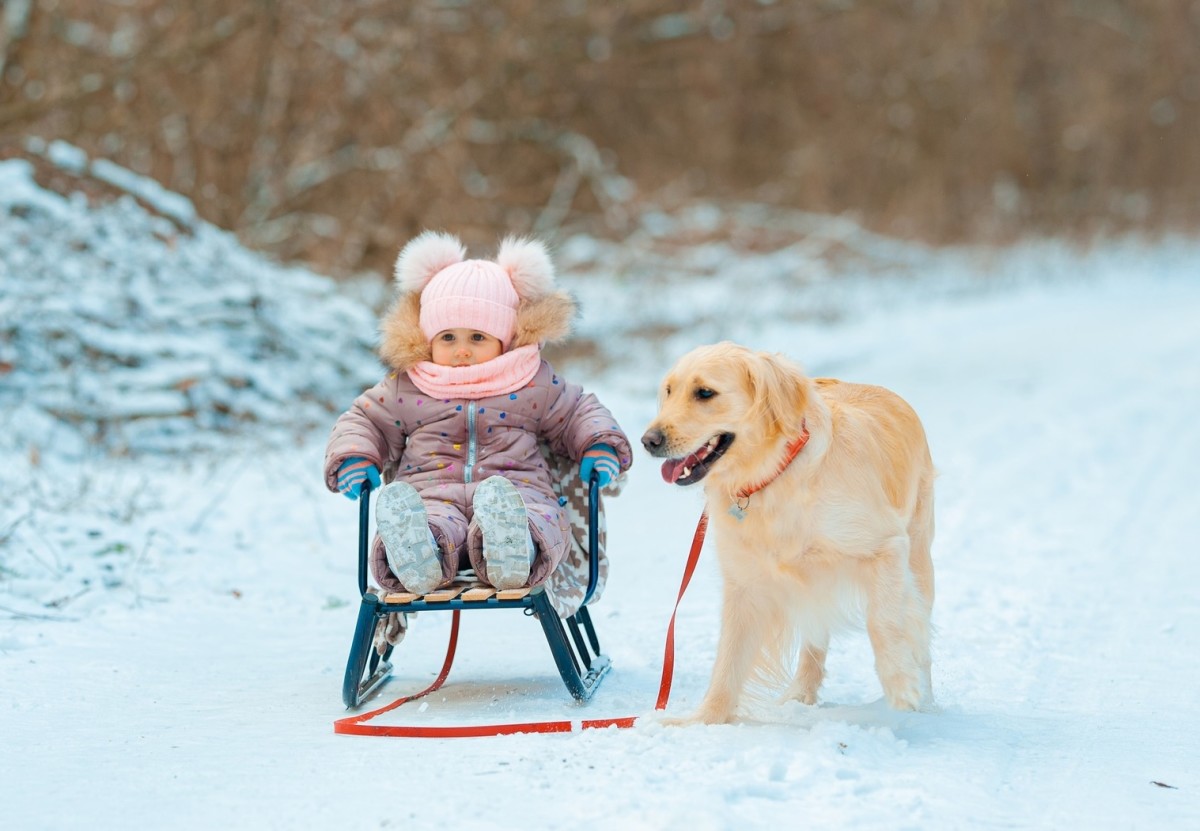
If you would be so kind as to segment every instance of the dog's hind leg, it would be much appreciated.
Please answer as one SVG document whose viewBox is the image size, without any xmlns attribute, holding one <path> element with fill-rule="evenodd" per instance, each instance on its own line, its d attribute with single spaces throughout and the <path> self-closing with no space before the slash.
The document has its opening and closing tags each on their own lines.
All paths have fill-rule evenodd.
<svg viewBox="0 0 1200 831">
<path fill-rule="evenodd" d="M 929 621 L 926 609 L 908 565 L 909 541 L 907 535 L 898 535 L 887 540 L 865 567 L 874 570 L 873 579 L 868 581 L 867 613 L 867 631 L 876 657 L 876 669 L 889 705 L 897 710 L 917 710 L 928 700 L 927 687 L 929 644 Z"/>
<path fill-rule="evenodd" d="M 934 577 L 931 550 L 934 534 L 934 512 L 932 482 L 923 482 L 913 514 L 907 529 L 910 542 L 908 561 L 917 587 L 926 607 L 931 609 L 934 598 Z"/>
<path fill-rule="evenodd" d="M 931 551 L 934 534 L 934 506 L 933 477 L 931 473 L 922 481 L 915 510 L 908 526 L 910 544 L 908 561 L 917 591 L 918 612 L 923 621 L 925 636 L 918 645 L 917 658 L 923 672 L 927 701 L 932 702 L 931 657 L 931 619 L 934 596 L 934 575 Z"/>
<path fill-rule="evenodd" d="M 830 635 L 827 630 L 819 633 L 806 635 L 800 651 L 799 663 L 794 677 L 784 696 L 784 700 L 795 699 L 807 705 L 816 704 L 817 695 L 825 674 L 825 663 L 829 645 Z"/>
</svg>

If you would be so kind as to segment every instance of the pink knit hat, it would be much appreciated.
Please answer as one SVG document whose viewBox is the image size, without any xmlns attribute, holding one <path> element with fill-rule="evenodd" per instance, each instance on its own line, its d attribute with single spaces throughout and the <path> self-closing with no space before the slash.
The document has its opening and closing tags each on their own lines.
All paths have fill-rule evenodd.
<svg viewBox="0 0 1200 831">
<path fill-rule="evenodd" d="M 428 341 L 446 329 L 465 328 L 480 331 L 496 337 L 507 349 L 516 332 L 518 306 L 522 300 L 540 297 L 553 289 L 553 267 L 543 245 L 535 241 L 511 238 L 503 240 L 495 261 L 465 259 L 465 249 L 456 237 L 427 231 L 405 246 L 396 263 L 395 277 L 403 292 L 421 292 L 419 326 Z"/>
<path fill-rule="evenodd" d="M 507 347 L 515 332 L 516 312 L 520 300 L 508 274 L 495 263 L 482 260 L 468 260 L 440 270 L 428 283 L 421 294 L 420 326 L 424 335 L 431 340 L 440 332 L 448 329 L 459 328 L 476 330 L 494 336 Z"/>
</svg>

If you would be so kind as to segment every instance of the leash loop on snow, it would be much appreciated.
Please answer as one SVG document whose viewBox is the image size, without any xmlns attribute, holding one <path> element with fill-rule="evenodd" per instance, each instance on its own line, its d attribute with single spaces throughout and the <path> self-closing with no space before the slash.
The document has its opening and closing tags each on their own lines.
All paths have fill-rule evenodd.
<svg viewBox="0 0 1200 831">
<path fill-rule="evenodd" d="M 425 689 L 412 695 L 402 697 L 385 706 L 369 712 L 340 719 L 334 722 L 334 732 L 342 734 L 367 735 L 417 735 L 410 732 L 391 732 L 397 729 L 407 731 L 420 730 L 424 728 L 397 728 L 375 725 L 365 726 L 364 723 L 407 702 L 419 699 L 439 689 L 448 677 L 456 650 L 460 621 L 460 610 L 456 609 L 452 613 L 451 628 L 447 652 L 441 670 L 435 680 Z"/>
</svg>

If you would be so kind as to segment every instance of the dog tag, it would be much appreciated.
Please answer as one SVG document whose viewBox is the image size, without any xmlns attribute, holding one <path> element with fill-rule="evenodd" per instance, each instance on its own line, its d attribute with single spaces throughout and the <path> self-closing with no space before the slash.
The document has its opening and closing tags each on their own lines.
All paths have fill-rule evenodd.
<svg viewBox="0 0 1200 831">
<path fill-rule="evenodd" d="M 746 511 L 742 507 L 735 503 L 730 505 L 728 510 L 729 514 L 739 521 L 743 520 L 746 515 Z"/>
</svg>

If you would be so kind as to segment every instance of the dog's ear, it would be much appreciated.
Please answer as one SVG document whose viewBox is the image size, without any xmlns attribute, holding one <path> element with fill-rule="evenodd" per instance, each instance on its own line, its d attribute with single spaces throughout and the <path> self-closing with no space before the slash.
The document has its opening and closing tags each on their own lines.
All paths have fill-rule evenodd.
<svg viewBox="0 0 1200 831">
<path fill-rule="evenodd" d="M 753 353 L 747 363 L 754 399 L 754 414 L 778 434 L 790 434 L 798 432 L 803 421 L 808 400 L 810 381 L 799 366 L 781 354 L 760 352 Z"/>
</svg>

